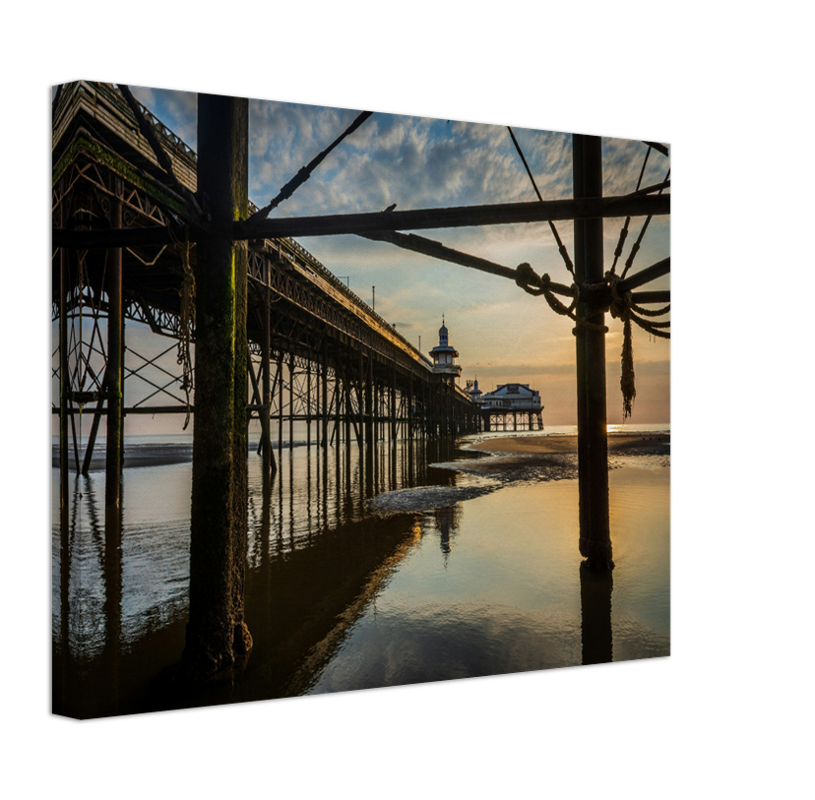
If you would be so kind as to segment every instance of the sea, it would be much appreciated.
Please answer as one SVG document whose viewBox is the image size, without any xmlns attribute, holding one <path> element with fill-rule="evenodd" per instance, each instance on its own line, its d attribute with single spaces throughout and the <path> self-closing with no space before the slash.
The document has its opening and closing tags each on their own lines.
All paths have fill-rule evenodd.
<svg viewBox="0 0 815 800">
<path fill-rule="evenodd" d="M 277 470 L 273 480 L 264 480 L 256 433 L 250 436 L 246 619 L 254 644 L 250 657 L 235 671 L 197 687 L 181 686 L 173 678 L 183 648 L 188 602 L 192 434 L 125 436 L 121 539 L 106 537 L 104 501 L 104 439 L 100 437 L 87 476 L 72 468 L 69 477 L 70 504 L 66 527 L 60 527 L 58 441 L 52 447 L 52 572 L 53 708 L 58 713 L 90 717 L 364 689 L 666 656 L 670 654 L 670 457 L 663 455 L 611 455 L 609 476 L 610 520 L 615 569 L 600 578 L 586 569 L 579 551 L 577 459 L 566 454 L 544 460 L 527 453 L 508 459 L 471 449 L 474 443 L 510 436 L 577 435 L 575 426 L 547 426 L 545 431 L 481 433 L 452 439 L 380 441 L 370 456 L 353 445 L 319 447 L 298 432 L 291 444 L 274 439 Z M 670 432 L 670 424 L 609 426 L 609 433 L 636 433 L 644 437 Z"/>
</svg>

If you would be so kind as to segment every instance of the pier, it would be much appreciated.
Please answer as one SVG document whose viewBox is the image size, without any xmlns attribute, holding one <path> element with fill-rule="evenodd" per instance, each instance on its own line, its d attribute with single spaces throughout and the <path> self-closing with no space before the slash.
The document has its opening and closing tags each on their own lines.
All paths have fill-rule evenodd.
<svg viewBox="0 0 815 800">
<path fill-rule="evenodd" d="M 248 108 L 246 100 L 198 94 L 198 154 L 134 99 L 128 88 L 82 81 L 62 86 L 54 102 L 52 314 L 59 324 L 58 367 L 60 447 L 60 510 L 65 522 L 69 508 L 69 472 L 87 473 L 100 427 L 105 422 L 105 532 L 115 547 L 120 510 L 124 420 L 131 415 L 179 415 L 194 422 L 189 619 L 184 660 L 189 677 L 203 677 L 240 660 L 253 647 L 243 608 L 247 536 L 247 428 L 252 419 L 260 422 L 264 480 L 273 480 L 284 438 L 292 448 L 294 423 L 306 424 L 308 447 L 334 448 L 338 471 L 342 445 L 359 449 L 360 481 L 372 481 L 380 442 L 444 439 L 486 429 L 490 422 L 463 390 L 291 237 L 352 233 L 511 279 L 530 294 L 543 295 L 551 307 L 576 322 L 580 467 L 580 549 L 593 570 L 613 568 L 608 520 L 604 312 L 631 314 L 631 304 L 666 302 L 666 292 L 634 291 L 669 270 L 669 260 L 611 282 L 603 276 L 602 218 L 665 215 L 670 209 L 669 181 L 617 198 L 603 198 L 599 137 L 575 136 L 575 196 L 573 200 L 266 220 L 276 201 L 262 210 L 249 203 L 247 172 Z M 575 223 L 574 288 L 556 284 L 524 264 L 513 270 L 400 230 L 565 220 Z M 126 322 L 138 322 L 169 341 L 179 370 L 159 383 L 146 375 L 157 358 L 139 354 L 128 341 Z M 321 154 L 281 191 L 290 195 L 320 161 Z M 149 382 L 149 395 L 129 401 L 132 386 Z M 80 417 L 90 419 L 87 444 L 77 432 Z M 568 308 L 555 295 L 574 298 Z"/>
<path fill-rule="evenodd" d="M 296 421 L 306 422 L 317 446 L 336 441 L 364 443 L 386 437 L 441 436 L 477 430 L 480 423 L 465 392 L 434 373 L 432 363 L 293 239 L 255 238 L 247 244 L 248 419 L 259 419 L 264 430 L 263 450 L 273 461 L 271 423 L 276 420 L 278 433 Z M 121 417 L 133 414 L 189 414 L 196 410 L 182 388 L 191 384 L 192 372 L 175 376 L 146 400 L 128 406 L 126 384 L 141 380 L 140 356 L 131 348 L 133 367 L 124 368 L 124 319 L 146 324 L 156 334 L 184 343 L 195 342 L 196 332 L 184 294 L 186 276 L 195 272 L 198 255 L 193 243 L 178 240 L 175 244 L 89 250 L 56 248 L 53 273 L 53 317 L 60 320 L 66 369 L 59 409 L 53 409 L 68 423 L 62 449 L 74 451 L 70 466 L 87 471 L 87 459 L 101 416 L 111 417 L 114 430 L 121 430 Z M 64 88 L 55 111 L 54 156 L 55 162 L 54 225 L 73 231 L 136 229 L 160 224 L 170 233 L 177 224 L 180 204 L 161 180 L 160 169 L 123 98 L 113 87 L 82 82 Z M 142 107 L 161 145 L 171 153 L 180 184 L 193 193 L 197 185 L 197 156 Z M 93 422 L 90 444 L 82 453 L 70 422 L 81 409 Z M 91 324 L 96 338 L 82 342 L 68 336 L 68 325 L 78 326 Z M 108 331 L 107 342 L 102 341 L 103 320 Z M 122 454 L 111 454 L 113 464 Z"/>
<path fill-rule="evenodd" d="M 479 409 L 483 422 L 484 431 L 496 431 L 543 430 L 542 405 L 539 391 L 530 388 L 529 384 L 512 383 L 499 385 L 493 392 L 482 393 L 479 389 L 477 378 L 467 390 L 473 402 Z"/>
</svg>

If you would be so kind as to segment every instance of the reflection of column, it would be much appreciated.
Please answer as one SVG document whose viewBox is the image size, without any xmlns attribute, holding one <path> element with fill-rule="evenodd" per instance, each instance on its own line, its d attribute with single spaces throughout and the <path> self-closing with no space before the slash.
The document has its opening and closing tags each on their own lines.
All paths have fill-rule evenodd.
<svg viewBox="0 0 815 800">
<path fill-rule="evenodd" d="M 612 571 L 607 569 L 593 569 L 585 559 L 580 565 L 582 638 L 583 665 L 612 662 L 611 600 L 613 585 Z"/>
<path fill-rule="evenodd" d="M 459 517 L 461 510 L 460 504 L 447 506 L 436 509 L 434 516 L 435 516 L 436 524 L 440 534 L 440 547 L 445 556 L 451 552 L 451 535 L 458 529 Z"/>
<path fill-rule="evenodd" d="M 104 677 L 109 681 L 110 695 L 113 713 L 119 713 L 119 666 L 121 647 L 122 609 L 122 506 L 115 507 L 106 503 L 105 518 L 104 575 L 105 585 L 105 602 L 104 615 L 106 627 L 105 652 L 103 657 L 105 666 Z"/>
<path fill-rule="evenodd" d="M 70 550 L 70 531 L 68 509 L 67 487 L 66 494 L 61 507 L 60 522 L 60 570 L 59 583 L 60 605 L 60 646 L 52 648 L 56 660 L 52 664 L 52 701 L 55 712 L 65 708 L 67 690 L 70 660 L 69 638 L 70 634 L 69 620 L 70 616 L 69 597 L 71 555 Z M 67 462 L 65 472 L 61 474 L 61 491 L 63 483 L 67 485 Z M 67 455 L 67 437 L 65 450 Z"/>
<path fill-rule="evenodd" d="M 324 447 L 322 454 L 322 485 L 323 515 L 323 530 L 327 530 L 328 522 L 328 511 L 329 489 L 328 473 L 329 469 L 328 464 L 328 451 L 325 445 L 325 438 L 323 439 Z"/>
<path fill-rule="evenodd" d="M 312 461 L 311 450 L 310 446 L 306 446 L 306 453 L 307 471 L 306 480 L 306 505 L 307 527 L 307 533 L 309 542 L 311 542 L 312 528 L 312 504 L 311 500 L 312 490 L 312 471 L 311 467 Z M 317 482 L 319 487 L 319 477 Z"/>
<path fill-rule="evenodd" d="M 261 553 L 260 558 L 260 567 L 269 559 L 271 547 L 271 536 L 272 512 L 271 508 L 272 494 L 272 490 L 274 483 L 274 475 L 270 475 L 268 479 L 264 478 L 261 485 L 262 495 L 261 514 L 260 527 L 257 535 L 259 536 Z"/>
<path fill-rule="evenodd" d="M 293 550 L 294 548 L 294 495 L 293 464 L 294 457 L 293 454 L 293 450 L 290 445 L 288 457 L 289 459 L 289 483 L 288 487 L 289 505 L 289 523 L 290 543 Z"/>
<path fill-rule="evenodd" d="M 390 474 L 390 489 L 394 491 L 397 487 L 397 442 L 395 438 L 389 442 L 390 450 L 391 469 Z"/>
</svg>

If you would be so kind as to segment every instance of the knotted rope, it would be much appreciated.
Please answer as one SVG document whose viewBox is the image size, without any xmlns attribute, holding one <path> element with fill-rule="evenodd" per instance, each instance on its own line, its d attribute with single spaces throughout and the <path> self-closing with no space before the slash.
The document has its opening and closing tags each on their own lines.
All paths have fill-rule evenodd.
<svg viewBox="0 0 815 800">
<path fill-rule="evenodd" d="M 632 321 L 656 337 L 670 338 L 669 321 L 659 322 L 642 318 L 662 316 L 670 311 L 670 304 L 653 311 L 633 303 L 631 291 L 620 293 L 619 286 L 622 278 L 612 271 L 606 272 L 604 281 L 580 284 L 576 281 L 571 285 L 572 301 L 568 307 L 555 296 L 550 287 L 551 279 L 547 273 L 539 277 L 528 263 L 524 262 L 516 267 L 516 284 L 533 296 L 543 295 L 554 312 L 568 317 L 575 323 L 574 333 L 580 327 L 605 333 L 609 328 L 598 323 L 591 322 L 588 317 L 608 310 L 613 318 L 621 319 L 623 323 L 623 343 L 621 357 L 621 376 L 620 385 L 623 398 L 624 420 L 631 416 L 633 404 L 636 396 L 633 350 Z M 575 310 L 580 299 L 597 292 L 604 292 L 603 302 L 586 316 L 577 316 Z"/>
<path fill-rule="evenodd" d="M 576 328 L 581 327 L 602 332 L 608 332 L 608 327 L 590 321 L 587 317 L 579 317 L 574 311 L 583 294 L 605 288 L 605 282 L 594 284 L 573 282 L 570 287 L 572 294 L 572 300 L 569 306 L 564 305 L 550 289 L 551 279 L 547 273 L 539 277 L 528 263 L 524 262 L 516 268 L 516 284 L 533 296 L 543 295 L 552 310 L 560 315 L 569 317 L 575 324 Z M 591 315 L 598 313 L 596 308 Z"/>
<path fill-rule="evenodd" d="M 651 322 L 642 318 L 642 316 L 653 317 L 660 316 L 670 311 L 670 304 L 655 310 L 646 309 L 633 303 L 631 291 L 619 293 L 618 285 L 622 279 L 610 270 L 605 277 L 611 291 L 611 301 L 609 309 L 612 317 L 623 320 L 623 344 L 621 356 L 621 378 L 620 383 L 623 400 L 624 421 L 631 416 L 633 403 L 636 395 L 633 355 L 633 342 L 631 322 L 636 322 L 641 328 L 658 337 L 670 338 L 670 333 L 661 329 L 670 327 L 670 322 Z"/>
</svg>

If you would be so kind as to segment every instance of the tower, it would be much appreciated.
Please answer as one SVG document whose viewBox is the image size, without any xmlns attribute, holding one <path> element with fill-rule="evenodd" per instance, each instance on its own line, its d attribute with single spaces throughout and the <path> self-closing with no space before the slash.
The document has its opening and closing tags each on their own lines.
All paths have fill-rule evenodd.
<svg viewBox="0 0 815 800">
<path fill-rule="evenodd" d="M 439 331 L 439 345 L 433 348 L 429 353 L 433 358 L 434 372 L 445 376 L 444 379 L 452 383 L 454 379 L 460 376 L 462 370 L 461 366 L 455 364 L 455 360 L 460 354 L 448 343 L 448 330 L 445 325 L 443 316 L 443 323 Z"/>
<path fill-rule="evenodd" d="M 473 381 L 473 385 L 469 389 L 468 393 L 472 402 L 478 404 L 480 400 L 482 393 L 479 388 L 477 378 Z"/>
</svg>

